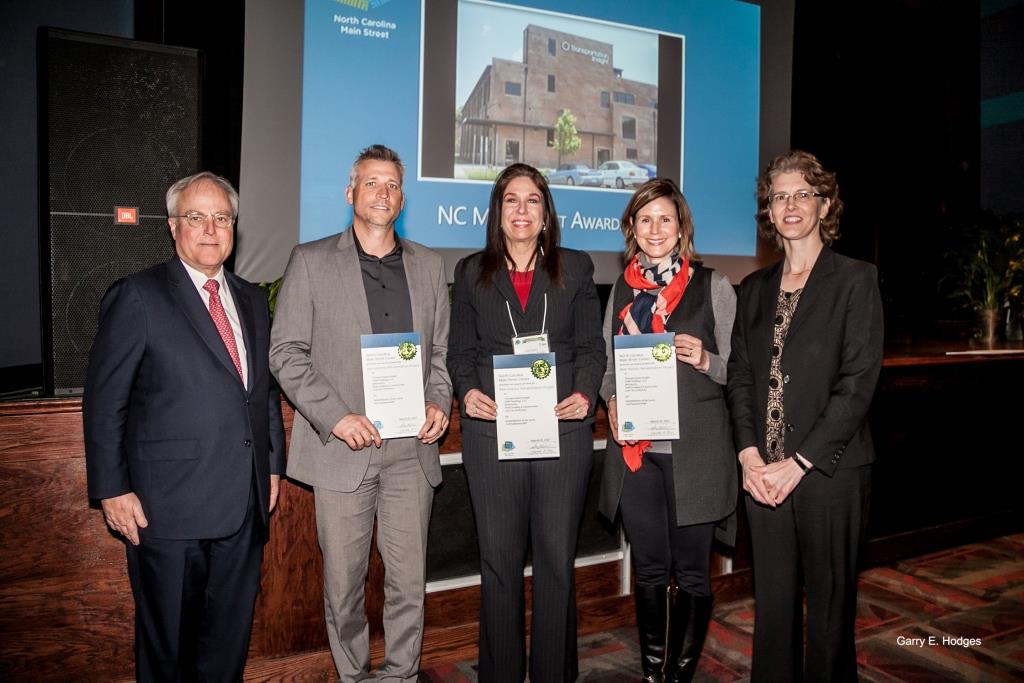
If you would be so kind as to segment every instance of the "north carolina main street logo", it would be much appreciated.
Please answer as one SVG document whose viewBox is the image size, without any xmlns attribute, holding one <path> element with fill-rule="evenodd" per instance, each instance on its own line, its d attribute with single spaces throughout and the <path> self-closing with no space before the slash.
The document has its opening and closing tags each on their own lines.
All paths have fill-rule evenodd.
<svg viewBox="0 0 1024 683">
<path fill-rule="evenodd" d="M 415 358 L 417 352 L 416 345 L 408 340 L 399 344 L 398 351 L 399 355 L 402 359 L 407 361 Z"/>
<path fill-rule="evenodd" d="M 535 378 L 543 380 L 549 376 L 551 372 L 551 366 L 546 360 L 540 359 L 541 360 L 534 361 L 531 366 L 531 372 Z"/>
</svg>

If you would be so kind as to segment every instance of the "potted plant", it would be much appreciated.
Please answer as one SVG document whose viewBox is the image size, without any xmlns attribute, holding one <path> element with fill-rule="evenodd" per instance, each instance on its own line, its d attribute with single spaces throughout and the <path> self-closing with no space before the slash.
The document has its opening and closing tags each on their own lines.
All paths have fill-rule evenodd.
<svg viewBox="0 0 1024 683">
<path fill-rule="evenodd" d="M 976 224 L 968 226 L 962 232 L 964 239 L 963 246 L 951 255 L 954 267 L 948 278 L 952 285 L 950 296 L 976 312 L 979 327 L 976 337 L 986 343 L 992 343 L 997 337 L 1005 309 L 1009 320 L 1020 314 L 1024 287 L 1024 218 L 1018 215 L 999 215 L 987 212 L 982 214 Z"/>
<path fill-rule="evenodd" d="M 273 320 L 276 304 L 276 299 L 284 279 L 283 276 L 273 281 L 267 282 L 259 282 L 257 286 L 263 290 L 267 297 L 269 313 L 271 320 Z"/>
</svg>

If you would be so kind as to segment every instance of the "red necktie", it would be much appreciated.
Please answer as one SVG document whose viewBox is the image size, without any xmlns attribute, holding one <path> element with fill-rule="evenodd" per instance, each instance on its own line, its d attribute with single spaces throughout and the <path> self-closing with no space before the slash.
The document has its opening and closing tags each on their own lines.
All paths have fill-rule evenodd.
<svg viewBox="0 0 1024 683">
<path fill-rule="evenodd" d="M 234 334 L 219 295 L 219 282 L 210 278 L 203 287 L 210 294 L 209 311 L 212 319 L 240 376 L 244 380 L 238 351 Z"/>
</svg>

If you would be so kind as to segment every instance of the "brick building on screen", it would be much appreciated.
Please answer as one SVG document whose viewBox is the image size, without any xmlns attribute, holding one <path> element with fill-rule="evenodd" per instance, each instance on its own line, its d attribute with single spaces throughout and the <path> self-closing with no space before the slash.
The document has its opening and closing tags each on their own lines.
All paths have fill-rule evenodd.
<svg viewBox="0 0 1024 683">
<path fill-rule="evenodd" d="M 576 153 L 562 156 L 561 163 L 578 162 L 594 166 L 611 159 L 626 159 L 641 163 L 656 163 L 658 86 L 624 78 L 622 71 L 614 66 L 613 45 L 531 24 L 523 30 L 523 62 L 495 58 L 486 66 L 462 108 L 456 131 L 458 163 L 501 166 L 520 161 L 547 168 L 555 167 L 560 160 L 554 146 L 556 121 L 565 109 L 571 110 L 582 145 Z"/>
</svg>

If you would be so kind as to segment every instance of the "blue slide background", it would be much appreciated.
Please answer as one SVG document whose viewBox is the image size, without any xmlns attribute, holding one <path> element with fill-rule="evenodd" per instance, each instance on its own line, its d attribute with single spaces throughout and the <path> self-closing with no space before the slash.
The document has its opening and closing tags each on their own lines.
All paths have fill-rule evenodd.
<svg viewBox="0 0 1024 683">
<path fill-rule="evenodd" d="M 406 209 L 397 225 L 400 235 L 433 247 L 480 248 L 485 228 L 471 220 L 474 208 L 481 214 L 486 210 L 490 184 L 417 179 L 421 19 L 421 4 L 412 0 L 369 0 L 367 10 L 356 9 L 357 0 L 306 0 L 303 74 L 300 242 L 305 242 L 344 230 L 352 217 L 343 195 L 352 161 L 361 149 L 377 141 L 398 150 L 406 165 Z M 735 0 L 663 0 L 629 4 L 616 0 L 526 0 L 504 4 L 578 15 L 584 6 L 587 17 L 685 36 L 683 188 L 694 214 L 698 252 L 750 256 L 755 253 L 754 194 L 758 165 L 760 7 Z M 570 229 L 571 216 L 618 218 L 629 198 L 629 193 L 570 190 L 555 186 L 553 192 L 559 214 L 565 216 L 562 245 L 589 251 L 622 251 L 622 237 L 618 231 Z M 386 39 L 341 34 L 335 16 L 388 21 L 397 25 Z M 465 206 L 466 225 L 453 225 L 438 220 L 440 207 Z"/>
</svg>

